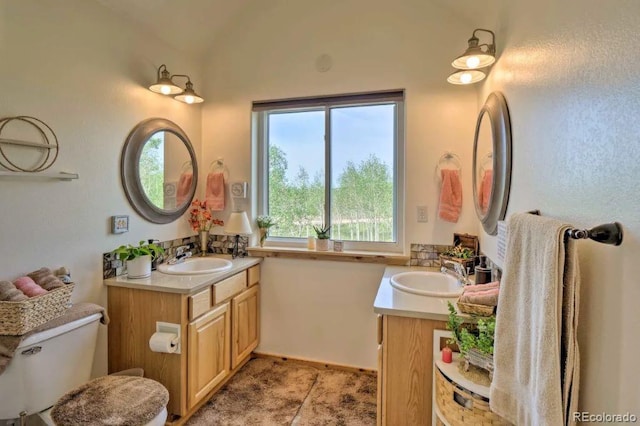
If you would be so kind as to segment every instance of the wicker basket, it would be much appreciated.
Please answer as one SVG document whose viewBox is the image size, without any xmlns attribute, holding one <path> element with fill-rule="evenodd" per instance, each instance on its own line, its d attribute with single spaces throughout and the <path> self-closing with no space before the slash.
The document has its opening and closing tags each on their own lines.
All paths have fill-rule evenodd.
<svg viewBox="0 0 640 426">
<path fill-rule="evenodd" d="M 21 302 L 16 302 L 0 301 L 0 335 L 22 335 L 39 326 L 63 314 L 69 306 L 69 301 L 74 287 L 74 283 L 71 283 L 42 295 L 30 298 Z"/>
<path fill-rule="evenodd" d="M 489 316 L 493 315 L 495 311 L 495 307 L 493 306 L 480 305 L 461 302 L 458 299 L 457 305 L 460 312 L 474 315 L 483 316 Z"/>
<path fill-rule="evenodd" d="M 490 425 L 511 426 L 511 424 L 496 414 L 490 411 L 488 399 L 467 390 L 446 378 L 440 370 L 436 367 L 436 392 L 435 396 L 437 405 L 443 417 L 451 426 L 476 425 Z"/>
</svg>

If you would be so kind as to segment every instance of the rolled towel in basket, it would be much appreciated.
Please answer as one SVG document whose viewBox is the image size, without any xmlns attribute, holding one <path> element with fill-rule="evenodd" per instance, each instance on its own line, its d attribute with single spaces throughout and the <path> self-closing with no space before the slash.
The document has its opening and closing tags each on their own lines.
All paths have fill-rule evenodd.
<svg viewBox="0 0 640 426">
<path fill-rule="evenodd" d="M 465 286 L 463 290 L 463 293 L 470 293 L 480 291 L 485 291 L 498 288 L 499 288 L 500 281 L 497 281 L 493 282 L 484 284 L 470 285 Z"/>
<path fill-rule="evenodd" d="M 18 289 L 15 286 L 12 282 L 8 281 L 0 281 L 0 301 L 7 301 L 16 302 L 23 301 L 28 299 L 28 297 Z"/>
<path fill-rule="evenodd" d="M 48 291 L 38 285 L 28 276 L 24 276 L 14 280 L 13 284 L 28 297 L 32 297 L 41 295 L 47 293 Z"/>
<path fill-rule="evenodd" d="M 459 302 L 464 303 L 481 305 L 490 306 L 497 306 L 498 302 L 499 292 L 499 288 L 489 290 L 485 291 L 476 291 L 469 293 L 462 294 L 459 299 Z"/>
<path fill-rule="evenodd" d="M 43 267 L 38 270 L 32 272 L 27 275 L 29 277 L 38 285 L 48 291 L 64 286 L 64 284 L 61 280 L 56 277 L 50 269 L 46 267 Z"/>
<path fill-rule="evenodd" d="M 39 269 L 28 274 L 26 275 L 29 277 L 38 285 L 42 285 L 41 283 L 42 279 L 43 279 L 49 276 L 53 275 L 52 270 L 46 267 L 43 267 Z"/>
<path fill-rule="evenodd" d="M 44 277 L 38 284 L 43 288 L 48 291 L 54 290 L 61 287 L 64 287 L 65 284 L 59 279 L 53 275 L 49 275 L 51 276 Z"/>
</svg>

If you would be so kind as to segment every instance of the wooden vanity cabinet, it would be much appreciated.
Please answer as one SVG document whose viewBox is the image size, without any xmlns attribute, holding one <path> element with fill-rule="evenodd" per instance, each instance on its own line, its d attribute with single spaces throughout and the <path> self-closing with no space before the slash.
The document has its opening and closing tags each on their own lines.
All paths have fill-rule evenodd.
<svg viewBox="0 0 640 426">
<path fill-rule="evenodd" d="M 227 381 L 249 358 L 259 339 L 259 264 L 191 294 L 185 294 L 108 286 L 108 310 L 111 320 L 108 329 L 108 368 L 110 373 L 136 367 L 143 368 L 147 377 L 160 382 L 169 390 L 170 400 L 167 408 L 171 418 L 185 418 L 191 415 L 207 398 Z M 180 354 L 152 352 L 149 348 L 149 339 L 154 334 L 157 321 L 178 324 L 181 328 Z"/>
<path fill-rule="evenodd" d="M 439 329 L 443 330 L 447 327 L 445 322 L 432 320 L 388 315 L 378 315 L 378 404 L 377 425 L 382 426 L 422 426 L 431 425 L 432 419 L 433 355 L 433 331 Z"/>
<path fill-rule="evenodd" d="M 223 381 L 230 372 L 230 338 L 231 318 L 230 303 L 226 302 L 188 324 L 188 407 L 192 408 L 217 385 Z"/>
</svg>

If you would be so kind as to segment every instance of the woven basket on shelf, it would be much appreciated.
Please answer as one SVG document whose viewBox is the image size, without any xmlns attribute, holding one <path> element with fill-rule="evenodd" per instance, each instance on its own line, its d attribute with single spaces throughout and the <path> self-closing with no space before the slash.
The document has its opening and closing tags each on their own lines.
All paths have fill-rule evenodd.
<svg viewBox="0 0 640 426">
<path fill-rule="evenodd" d="M 490 411 L 488 399 L 469 391 L 445 377 L 437 367 L 435 373 L 436 376 L 435 397 L 438 408 L 446 421 L 452 426 L 475 425 L 489 425 L 508 426 L 512 424 L 496 414 Z"/>
<path fill-rule="evenodd" d="M 470 314 L 482 316 L 489 316 L 493 315 L 495 311 L 495 307 L 493 306 L 480 305 L 461 302 L 458 299 L 457 305 L 460 312 Z"/>
<path fill-rule="evenodd" d="M 63 314 L 69 306 L 70 297 L 74 287 L 74 283 L 71 283 L 42 295 L 33 297 L 21 302 L 16 302 L 0 301 L 0 335 L 22 335 L 39 326 Z"/>
</svg>

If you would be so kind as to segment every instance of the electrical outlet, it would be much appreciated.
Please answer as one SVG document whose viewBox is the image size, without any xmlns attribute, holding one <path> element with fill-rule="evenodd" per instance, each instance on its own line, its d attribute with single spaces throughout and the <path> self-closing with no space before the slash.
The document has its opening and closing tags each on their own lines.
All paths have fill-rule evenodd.
<svg viewBox="0 0 640 426">
<path fill-rule="evenodd" d="M 428 210 L 426 205 L 422 205 L 424 206 L 417 206 L 417 222 L 428 222 Z"/>
</svg>

